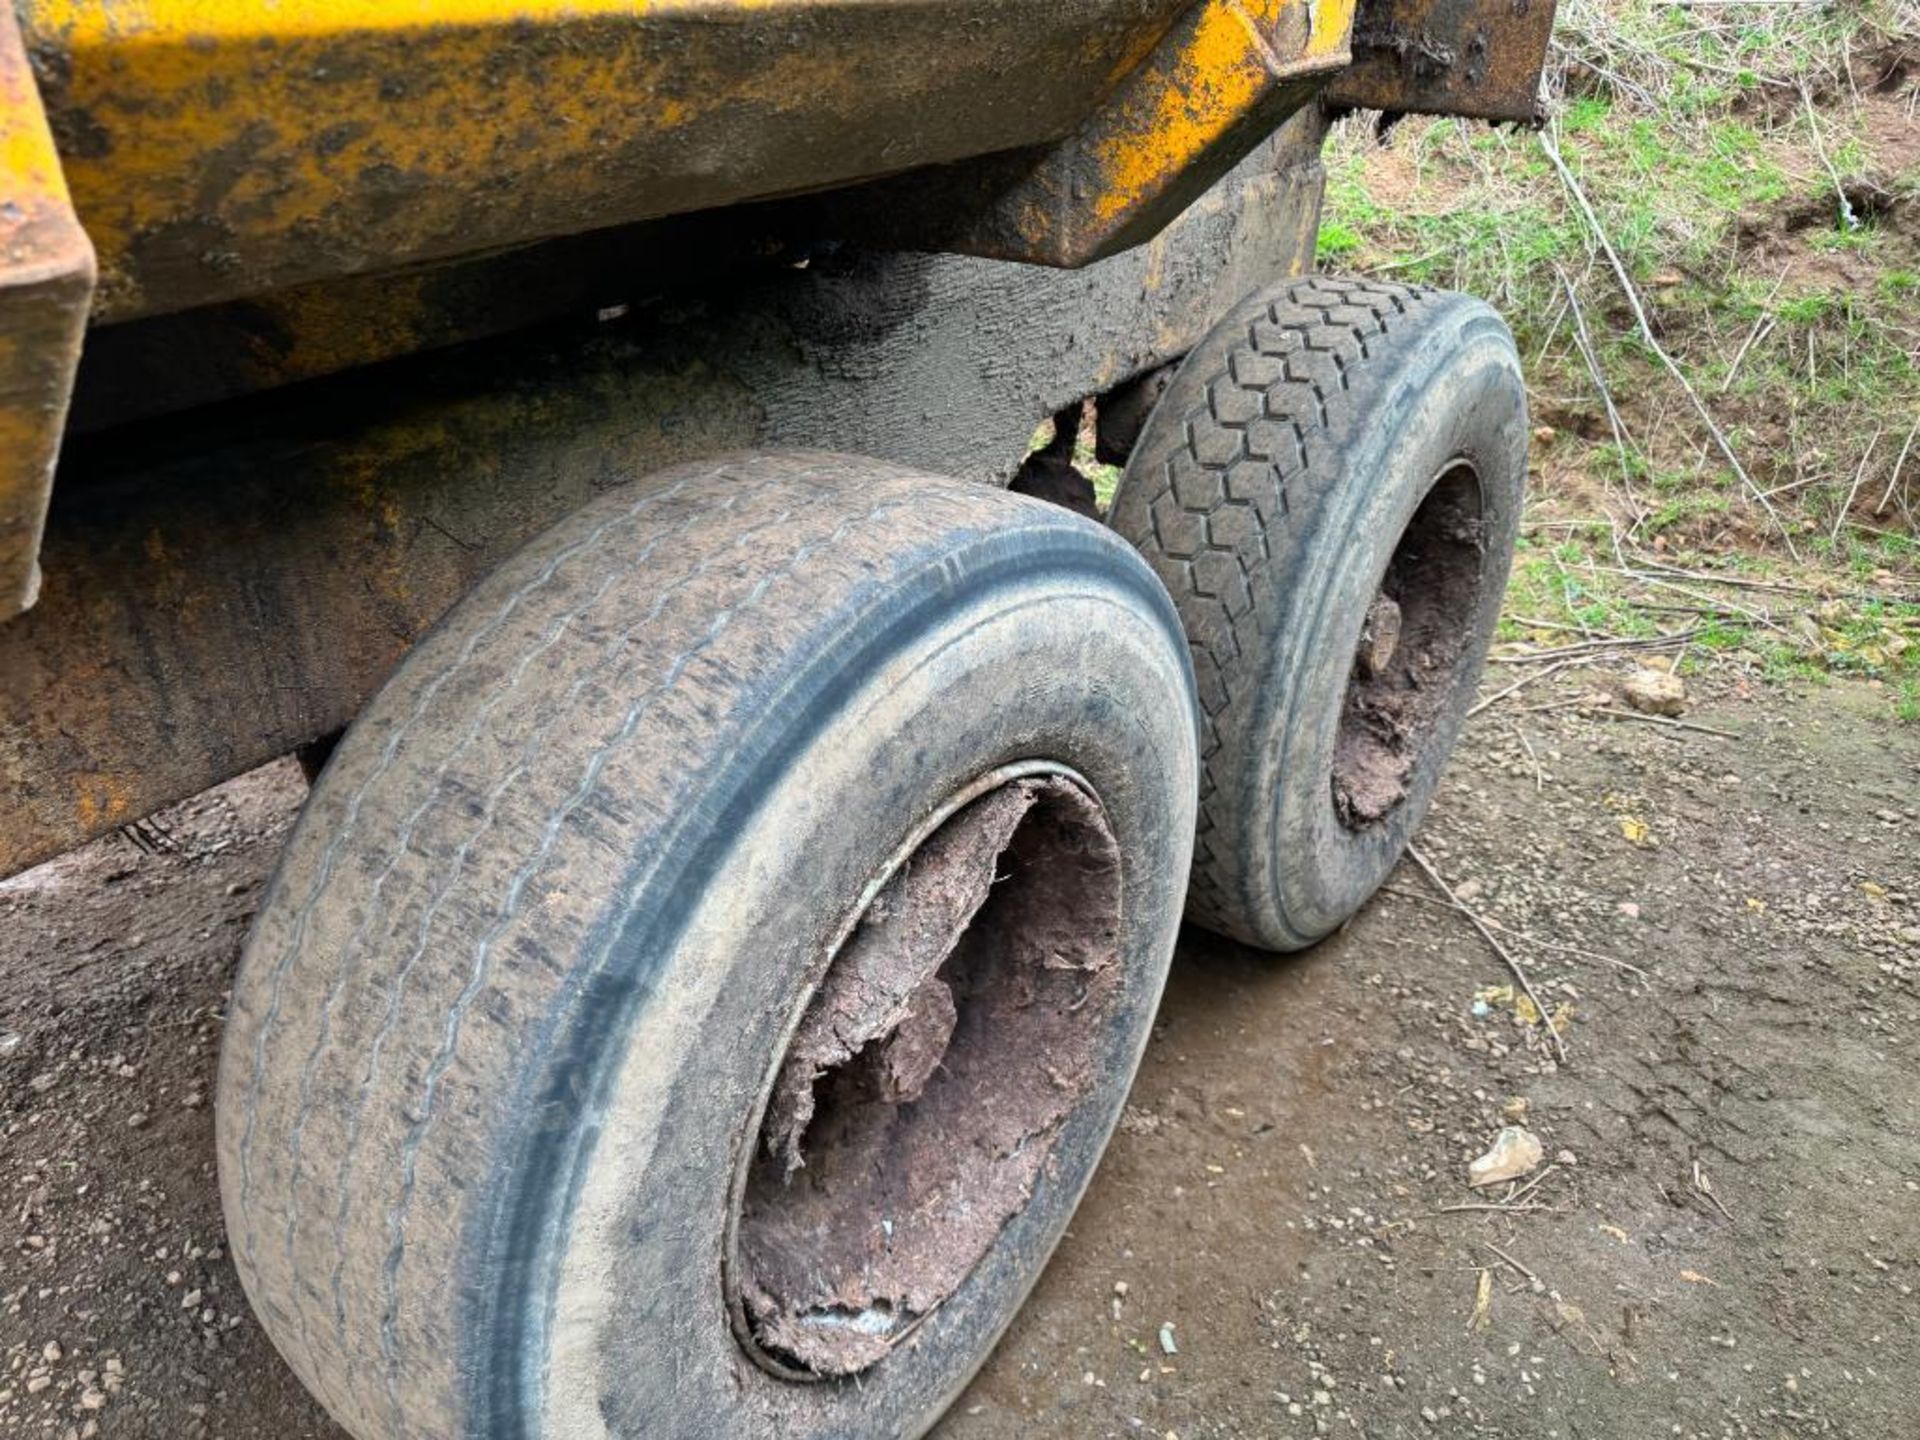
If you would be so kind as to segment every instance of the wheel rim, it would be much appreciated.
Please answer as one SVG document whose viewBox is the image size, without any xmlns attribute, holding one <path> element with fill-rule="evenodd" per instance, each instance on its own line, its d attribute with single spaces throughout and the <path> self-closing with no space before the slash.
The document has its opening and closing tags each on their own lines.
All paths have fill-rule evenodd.
<svg viewBox="0 0 1920 1440">
<path fill-rule="evenodd" d="M 1484 501 L 1479 477 L 1469 462 L 1455 461 L 1437 476 L 1398 541 L 1364 619 L 1342 705 L 1333 754 L 1331 796 L 1336 816 L 1349 830 L 1362 831 L 1381 824 L 1405 802 L 1414 787 L 1414 774 L 1459 681 L 1485 586 Z"/>
<path fill-rule="evenodd" d="M 764 1087 L 735 1175 L 726 1244 L 725 1295 L 737 1340 L 759 1366 L 787 1380 L 818 1381 L 857 1375 L 877 1364 L 959 1288 L 1029 1198 L 1067 1118 L 1098 1088 L 1100 1037 L 1121 996 L 1119 849 L 1095 794 L 1064 767 L 1035 762 L 991 772 L 952 797 L 903 844 L 864 888 Z"/>
</svg>

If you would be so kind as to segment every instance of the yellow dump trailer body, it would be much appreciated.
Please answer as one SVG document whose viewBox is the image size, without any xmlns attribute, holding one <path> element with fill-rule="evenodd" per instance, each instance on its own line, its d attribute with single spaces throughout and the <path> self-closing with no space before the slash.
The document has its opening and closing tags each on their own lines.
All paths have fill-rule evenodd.
<svg viewBox="0 0 1920 1440">
<path fill-rule="evenodd" d="M 1168 189 L 1284 81 L 1346 66 L 1354 0 L 1255 0 L 1187 6 L 1180 0 L 672 0 L 668 3 L 324 0 L 278 7 L 240 0 L 33 0 L 21 17 L 78 212 L 100 254 L 99 318 L 122 319 L 754 199 L 836 187 L 885 175 L 1075 139 L 1077 194 L 1007 196 L 1033 210 L 1015 220 L 1039 257 L 1056 227 L 1111 225 Z"/>
<path fill-rule="evenodd" d="M 1310 262 L 1326 116 L 1344 107 L 1425 108 L 1521 122 L 1530 117 L 1552 4 L 1516 0 L 1149 0 L 18 0 L 0 23 L 0 873 L 341 724 L 400 652 L 502 548 L 577 500 L 590 456 L 622 444 L 668 460 L 719 442 L 832 442 L 959 473 L 1005 479 L 1023 433 L 1052 408 L 1173 359 L 1246 288 Z M 932 360 L 915 328 L 965 341 Z M 930 397 L 941 389 L 976 406 L 964 420 Z"/>
</svg>

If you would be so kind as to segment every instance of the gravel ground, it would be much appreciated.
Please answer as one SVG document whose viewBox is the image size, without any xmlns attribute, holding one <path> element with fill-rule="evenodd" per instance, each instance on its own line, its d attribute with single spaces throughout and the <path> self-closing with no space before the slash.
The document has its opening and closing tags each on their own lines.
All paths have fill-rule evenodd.
<svg viewBox="0 0 1920 1440">
<path fill-rule="evenodd" d="M 1687 718 L 1740 739 L 1521 706 L 1554 698 L 1543 685 L 1477 719 L 1419 844 L 1431 864 L 1519 957 L 1562 1026 L 1563 1063 L 1516 1008 L 1500 958 L 1410 864 L 1345 932 L 1303 956 L 1277 958 L 1189 932 L 1124 1125 L 1061 1252 L 993 1359 L 942 1428 L 946 1436 L 1220 1436 L 1911 1437 L 1920 1408 L 1920 1069 L 1914 1045 L 1920 1015 L 1920 731 L 1891 724 L 1884 695 L 1839 682 L 1804 695 L 1727 686 Z M 149 832 L 156 854 L 116 837 L 0 886 L 0 1436 L 338 1437 L 254 1324 L 222 1248 L 209 1103 L 227 977 L 302 786 L 281 763 L 175 808 Z M 1521 1181 L 1470 1190 L 1467 1166 L 1509 1125 L 1539 1139 L 1544 1161 Z"/>
</svg>

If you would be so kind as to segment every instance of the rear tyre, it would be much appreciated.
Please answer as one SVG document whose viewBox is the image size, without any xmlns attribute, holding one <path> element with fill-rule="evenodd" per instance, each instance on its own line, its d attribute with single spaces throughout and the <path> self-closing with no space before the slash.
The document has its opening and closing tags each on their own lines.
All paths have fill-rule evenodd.
<svg viewBox="0 0 1920 1440">
<path fill-rule="evenodd" d="M 1524 388 L 1509 330 L 1489 307 L 1462 294 L 1321 276 L 1280 285 L 1244 301 L 1183 362 L 1132 451 L 1109 522 L 1144 553 L 1175 599 L 1190 638 L 1203 714 L 1201 800 L 1188 912 L 1198 923 L 1249 943 L 1281 951 L 1307 946 L 1349 919 L 1388 874 L 1423 815 L 1470 706 L 1493 634 L 1521 514 L 1528 430 Z"/>
<path fill-rule="evenodd" d="M 990 1350 L 1056 1243 L 1119 1113 L 1166 974 L 1190 852 L 1196 756 L 1190 670 L 1176 614 L 1139 558 L 1101 528 L 1045 504 L 845 457 L 777 453 L 678 468 L 606 497 L 530 545 L 479 587 L 410 656 L 338 747 L 302 816 L 237 975 L 218 1093 L 222 1188 L 235 1259 L 262 1321 L 297 1372 L 360 1440 L 390 1437 L 914 1435 L 928 1427 Z"/>
</svg>

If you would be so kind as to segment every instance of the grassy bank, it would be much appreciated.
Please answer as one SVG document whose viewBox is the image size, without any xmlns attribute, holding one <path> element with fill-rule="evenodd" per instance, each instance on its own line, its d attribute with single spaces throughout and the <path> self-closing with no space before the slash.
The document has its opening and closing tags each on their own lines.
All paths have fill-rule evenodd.
<svg viewBox="0 0 1920 1440">
<path fill-rule="evenodd" d="M 1330 185 L 1320 243 L 1322 264 L 1472 291 L 1502 307 L 1527 361 L 1537 425 L 1535 495 L 1511 604 L 1508 639 L 1518 646 L 1692 633 L 1672 649 L 1681 667 L 1730 666 L 1768 678 L 1809 680 L 1834 669 L 1862 673 L 1886 686 L 1896 713 L 1920 722 L 1920 42 L 1920 3 L 1832 4 L 1774 0 L 1565 0 L 1548 66 L 1552 121 L 1539 135 L 1442 120 L 1407 119 L 1382 136 L 1372 115 L 1344 121 L 1329 149 Z"/>
</svg>

